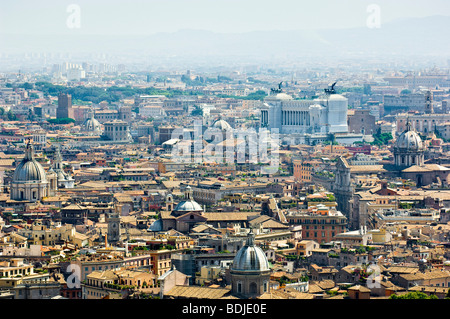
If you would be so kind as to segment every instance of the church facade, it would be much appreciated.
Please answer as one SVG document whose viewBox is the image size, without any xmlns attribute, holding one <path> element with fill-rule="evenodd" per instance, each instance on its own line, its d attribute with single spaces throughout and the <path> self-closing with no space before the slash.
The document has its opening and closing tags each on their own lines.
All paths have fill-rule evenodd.
<svg viewBox="0 0 450 319">
<path fill-rule="evenodd" d="M 57 175 L 53 172 L 46 172 L 40 163 L 35 159 L 33 146 L 29 140 L 26 145 L 25 156 L 16 168 L 14 172 L 10 187 L 11 197 L 12 200 L 37 202 L 41 200 L 42 198 L 54 195 L 57 189 Z"/>
<path fill-rule="evenodd" d="M 270 279 L 270 272 L 271 272 L 268 260 L 263 250 L 255 244 L 255 235 L 251 229 L 245 244 L 237 253 L 230 268 L 231 284 L 232 289 L 231 293 L 236 296 L 242 298 L 255 298 L 270 291 L 270 287 L 269 283 Z"/>
<path fill-rule="evenodd" d="M 414 181 L 417 187 L 427 186 L 434 183 L 440 186 L 448 186 L 450 179 L 450 169 L 446 167 L 436 164 L 426 164 L 424 160 L 424 155 L 426 147 L 419 134 L 413 129 L 410 121 L 408 121 L 404 132 L 396 140 L 393 151 L 394 155 L 394 167 L 389 171 L 400 177 Z"/>
</svg>

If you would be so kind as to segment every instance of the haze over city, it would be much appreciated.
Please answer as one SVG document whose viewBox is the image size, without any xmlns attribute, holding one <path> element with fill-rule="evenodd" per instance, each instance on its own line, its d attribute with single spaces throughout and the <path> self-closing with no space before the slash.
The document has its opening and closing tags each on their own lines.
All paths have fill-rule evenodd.
<svg viewBox="0 0 450 319">
<path fill-rule="evenodd" d="M 303 63 L 302 58 L 314 59 L 314 63 L 322 58 L 331 59 L 329 63 L 343 59 L 373 57 L 382 63 L 386 61 L 399 63 L 398 57 L 413 57 L 418 64 L 426 63 L 419 57 L 428 55 L 433 63 L 443 65 L 447 63 L 448 42 L 439 40 L 449 36 L 450 24 L 450 4 L 445 1 L 377 1 L 307 1 L 210 1 L 206 0 L 188 1 L 54 1 L 7 1 L 0 4 L 0 54 L 4 58 L 6 54 L 18 55 L 33 54 L 47 57 L 44 63 L 51 63 L 52 58 L 64 55 L 81 62 L 87 56 L 92 59 L 112 62 L 145 63 L 155 57 L 166 59 L 176 56 L 179 62 L 197 64 L 195 57 L 202 56 L 212 66 L 228 63 L 236 64 L 257 61 L 276 64 L 281 59 L 286 59 L 293 64 Z M 32 64 L 22 59 L 21 65 L 2 59 L 0 68 L 29 68 Z M 380 14 L 375 18 L 378 25 L 369 25 L 375 14 Z"/>
<path fill-rule="evenodd" d="M 92 313 L 85 301 L 100 299 L 134 300 L 131 315 L 161 315 L 171 318 L 205 315 L 212 317 L 257 315 L 273 318 L 307 314 L 322 316 L 341 314 L 339 307 L 323 307 L 330 299 L 345 307 L 345 314 L 354 314 L 354 309 L 346 307 L 345 300 L 382 300 L 404 315 L 405 309 L 394 304 L 401 299 L 450 300 L 450 5 L 447 0 L 319 0 L 315 1 L 219 0 L 97 0 L 1 1 L 0 6 L 0 299 L 40 300 L 42 304 L 56 300 L 79 301 L 81 311 Z M 396 316 L 389 308 L 379 307 L 379 315 Z M 104 309 L 117 310 L 115 306 L 98 308 L 105 317 Z"/>
</svg>

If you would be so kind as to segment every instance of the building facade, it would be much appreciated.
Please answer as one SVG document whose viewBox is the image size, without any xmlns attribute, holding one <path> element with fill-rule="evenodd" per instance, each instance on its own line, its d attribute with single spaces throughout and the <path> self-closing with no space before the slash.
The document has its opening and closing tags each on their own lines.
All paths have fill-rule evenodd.
<svg viewBox="0 0 450 319">
<path fill-rule="evenodd" d="M 112 120 L 114 121 L 105 122 L 104 125 L 104 135 L 110 140 L 114 142 L 125 143 L 131 142 L 132 140 L 131 133 L 130 135 L 129 125 L 127 122 L 120 120 Z"/>
<path fill-rule="evenodd" d="M 11 183 L 11 199 L 15 200 L 38 201 L 45 197 L 53 195 L 57 188 L 56 174 L 49 172 L 48 174 L 39 162 L 34 157 L 34 151 L 33 146 L 29 140 L 26 145 L 25 156 L 16 168 Z"/>
<path fill-rule="evenodd" d="M 73 118 L 74 116 L 72 106 L 72 96 L 69 94 L 65 94 L 61 93 L 58 97 L 58 106 L 57 110 L 56 115 L 58 119 L 65 118 Z"/>
<path fill-rule="evenodd" d="M 313 100 L 295 100 L 290 96 L 284 93 L 280 93 L 265 98 L 263 106 L 261 108 L 261 126 L 270 129 L 278 129 L 279 134 L 317 134 L 344 133 L 348 132 L 347 116 L 348 110 L 348 99 L 338 94 L 326 94 L 320 98 Z"/>
<path fill-rule="evenodd" d="M 318 204 L 317 207 L 310 207 L 307 211 L 291 212 L 285 216 L 289 225 L 302 225 L 302 239 L 307 240 L 312 240 L 319 243 L 326 243 L 332 241 L 336 235 L 344 231 L 347 226 L 347 218 L 340 212 Z"/>
</svg>

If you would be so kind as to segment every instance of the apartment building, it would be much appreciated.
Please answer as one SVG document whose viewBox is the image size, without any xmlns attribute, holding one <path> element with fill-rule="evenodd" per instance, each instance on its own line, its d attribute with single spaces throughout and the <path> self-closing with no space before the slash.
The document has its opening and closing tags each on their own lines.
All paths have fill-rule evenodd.
<svg viewBox="0 0 450 319">
<path fill-rule="evenodd" d="M 305 240 L 313 240 L 319 243 L 324 243 L 332 241 L 338 233 L 344 232 L 347 226 L 347 218 L 340 212 L 321 204 L 309 207 L 307 210 L 291 211 L 286 214 L 286 219 L 290 225 L 302 225 L 302 238 Z"/>
</svg>

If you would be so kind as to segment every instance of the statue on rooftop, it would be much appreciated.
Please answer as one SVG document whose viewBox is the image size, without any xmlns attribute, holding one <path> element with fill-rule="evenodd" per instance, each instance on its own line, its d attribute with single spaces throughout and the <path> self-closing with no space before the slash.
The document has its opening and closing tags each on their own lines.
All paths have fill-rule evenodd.
<svg viewBox="0 0 450 319">
<path fill-rule="evenodd" d="M 282 91 L 282 85 L 283 81 L 281 81 L 278 85 L 278 89 L 272 88 L 271 87 L 271 92 L 274 94 L 281 93 Z"/>
<path fill-rule="evenodd" d="M 335 82 L 328 86 L 330 87 L 327 89 L 325 89 L 325 93 L 328 94 L 336 94 L 335 85 L 336 87 L 337 82 L 337 81 Z"/>
</svg>

